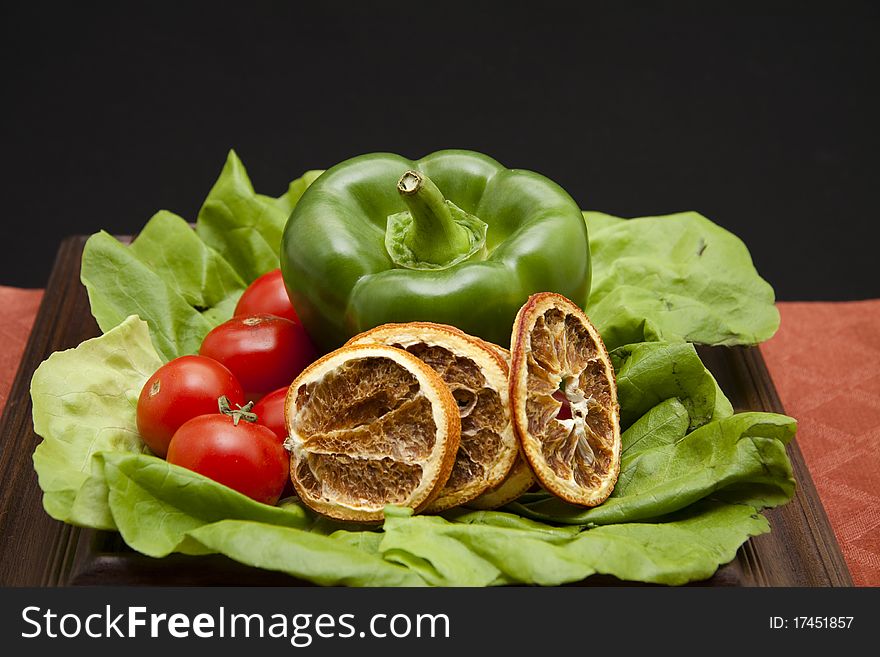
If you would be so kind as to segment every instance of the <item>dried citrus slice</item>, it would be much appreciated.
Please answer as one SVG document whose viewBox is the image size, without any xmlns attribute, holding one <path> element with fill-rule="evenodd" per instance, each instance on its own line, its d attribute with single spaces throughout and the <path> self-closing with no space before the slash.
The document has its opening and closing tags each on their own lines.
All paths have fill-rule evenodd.
<svg viewBox="0 0 880 657">
<path fill-rule="evenodd" d="M 566 501 L 583 506 L 596 506 L 610 495 L 618 476 L 620 461 L 619 409 L 613 368 L 601 338 L 582 310 L 563 296 L 552 293 L 540 293 L 530 297 L 517 315 L 512 333 L 510 391 L 514 424 L 526 456 L 535 474 L 545 488 Z"/>
<path fill-rule="evenodd" d="M 512 426 L 508 398 L 508 366 L 501 354 L 481 339 L 468 335 L 455 327 L 427 322 L 413 322 L 402 324 L 386 324 L 356 336 L 348 344 L 381 343 L 404 349 L 429 365 L 446 383 L 457 403 L 461 422 L 461 440 L 449 480 L 426 510 L 438 512 L 469 502 L 487 490 L 501 483 L 513 467 L 518 451 L 518 443 Z"/>
<path fill-rule="evenodd" d="M 515 500 L 532 487 L 536 481 L 527 460 L 523 454 L 521 446 L 518 444 L 518 454 L 513 466 L 508 474 L 501 483 L 485 492 L 467 504 L 470 508 L 481 509 L 493 509 L 498 508 Z M 493 343 L 483 341 L 485 345 L 496 352 L 509 366 L 511 356 L 508 350 Z"/>
<path fill-rule="evenodd" d="M 520 451 L 509 474 L 498 486 L 490 489 L 467 504 L 471 508 L 482 510 L 497 509 L 517 499 L 532 487 L 536 481 L 530 466 Z"/>
<path fill-rule="evenodd" d="M 337 519 L 367 522 L 382 520 L 384 506 L 392 504 L 421 510 L 431 502 L 450 476 L 459 442 L 460 426 L 458 408 L 452 394 L 439 376 L 419 359 L 403 350 L 381 345 L 343 347 L 318 360 L 301 373 L 290 386 L 285 405 L 285 416 L 289 437 L 286 444 L 291 453 L 291 479 L 302 501 L 317 512 Z"/>
</svg>

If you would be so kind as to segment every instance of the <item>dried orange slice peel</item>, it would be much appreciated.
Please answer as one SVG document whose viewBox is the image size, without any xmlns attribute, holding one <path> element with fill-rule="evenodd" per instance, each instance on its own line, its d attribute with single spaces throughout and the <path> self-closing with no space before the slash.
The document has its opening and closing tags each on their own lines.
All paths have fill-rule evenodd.
<svg viewBox="0 0 880 657">
<path fill-rule="evenodd" d="M 290 386 L 285 405 L 285 415 L 289 437 L 286 444 L 291 453 L 291 480 L 302 501 L 316 512 L 342 520 L 372 522 L 382 520 L 384 507 L 390 504 L 422 510 L 434 499 L 451 474 L 459 443 L 460 425 L 458 406 L 443 380 L 430 367 L 408 352 L 388 346 L 371 344 L 345 347 L 323 357 L 304 370 Z"/>
<path fill-rule="evenodd" d="M 523 455 L 519 453 L 510 472 L 504 480 L 497 486 L 488 490 L 467 504 L 468 507 L 480 510 L 496 509 L 516 500 L 533 486 L 536 481 L 529 464 Z"/>
<path fill-rule="evenodd" d="M 412 322 L 403 324 L 386 324 L 356 336 L 348 344 L 380 343 L 404 349 L 430 366 L 443 380 L 456 400 L 461 422 L 461 440 L 449 480 L 426 510 L 438 512 L 469 502 L 489 489 L 501 484 L 512 468 L 518 453 L 518 444 L 512 425 L 508 400 L 508 365 L 499 349 L 452 326 L 425 322 Z"/>
<path fill-rule="evenodd" d="M 586 506 L 597 506 L 610 495 L 619 474 L 620 446 L 619 409 L 613 368 L 601 338 L 582 310 L 563 296 L 551 292 L 532 295 L 520 310 L 514 324 L 511 343 L 512 359 L 510 381 L 510 394 L 514 424 L 526 457 L 540 483 L 549 491 L 570 503 Z"/>
</svg>

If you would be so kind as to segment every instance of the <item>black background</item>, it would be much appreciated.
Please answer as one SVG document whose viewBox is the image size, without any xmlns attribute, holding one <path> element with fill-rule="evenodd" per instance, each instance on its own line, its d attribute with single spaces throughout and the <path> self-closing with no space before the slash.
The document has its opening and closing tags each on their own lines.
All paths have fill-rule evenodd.
<svg viewBox="0 0 880 657">
<path fill-rule="evenodd" d="M 853 299 L 880 296 L 880 274 L 877 270 L 878 74 L 880 13 L 868 3 L 664 3 L 664 9 L 633 3 L 397 2 L 67 3 L 22 2 L 2 8 L 3 99 L 0 103 L 0 208 L 5 245 L 0 262 L 0 285 L 44 286 L 60 238 L 104 228 L 117 233 L 133 233 L 160 207 L 193 219 L 231 147 L 242 157 L 258 191 L 278 195 L 305 169 L 326 167 L 353 155 L 382 149 L 415 157 L 443 147 L 483 150 L 509 166 L 536 170 L 560 182 L 583 207 L 630 217 L 695 209 L 741 236 L 750 248 L 759 271 L 773 284 L 780 299 Z"/>
</svg>

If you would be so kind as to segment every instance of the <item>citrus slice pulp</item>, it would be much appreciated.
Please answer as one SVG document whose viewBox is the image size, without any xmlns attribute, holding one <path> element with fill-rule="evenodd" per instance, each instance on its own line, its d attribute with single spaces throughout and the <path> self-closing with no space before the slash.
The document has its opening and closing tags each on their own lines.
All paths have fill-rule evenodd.
<svg viewBox="0 0 880 657">
<path fill-rule="evenodd" d="M 597 506 L 610 495 L 619 474 L 620 460 L 619 408 L 613 368 L 601 338 L 583 311 L 571 301 L 554 292 L 532 295 L 520 310 L 514 324 L 511 343 L 512 358 L 510 380 L 510 394 L 514 424 L 526 457 L 540 483 L 549 491 L 568 502 L 584 506 Z"/>
<path fill-rule="evenodd" d="M 518 443 L 512 426 L 508 398 L 508 365 L 499 352 L 481 339 L 471 336 L 452 326 L 425 322 L 412 322 L 401 324 L 385 324 L 354 337 L 348 344 L 380 343 L 404 349 L 430 366 L 445 382 L 456 401 L 461 423 L 461 438 L 451 475 L 438 495 L 426 509 L 431 512 L 438 512 L 469 502 L 489 489 L 499 485 L 512 469 L 518 453 Z"/>
<path fill-rule="evenodd" d="M 301 500 L 315 511 L 337 519 L 366 522 L 381 521 L 385 505 L 393 504 L 421 510 L 431 502 L 449 478 L 459 443 L 460 423 L 457 404 L 441 378 L 418 358 L 400 349 L 376 344 L 340 348 L 318 360 L 301 373 L 290 386 L 285 404 L 285 416 L 289 437 L 286 444 L 291 453 L 291 479 Z"/>
</svg>

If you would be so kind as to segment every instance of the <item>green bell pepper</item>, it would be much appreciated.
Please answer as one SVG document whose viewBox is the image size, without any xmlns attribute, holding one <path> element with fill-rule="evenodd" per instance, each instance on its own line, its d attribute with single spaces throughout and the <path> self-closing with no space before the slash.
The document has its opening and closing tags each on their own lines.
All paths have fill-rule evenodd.
<svg viewBox="0 0 880 657">
<path fill-rule="evenodd" d="M 532 292 L 555 291 L 585 306 L 590 288 L 591 267 L 587 230 L 579 207 L 563 189 L 543 176 L 529 171 L 507 169 L 486 155 L 462 150 L 445 150 L 414 161 L 383 152 L 354 157 L 327 170 L 305 191 L 286 224 L 281 245 L 281 267 L 287 290 L 303 324 L 316 343 L 329 351 L 357 333 L 387 322 L 431 321 L 449 324 L 500 345 L 508 346 L 515 314 Z"/>
</svg>

